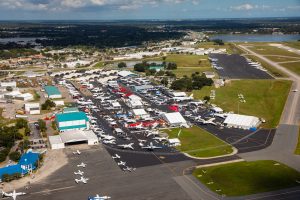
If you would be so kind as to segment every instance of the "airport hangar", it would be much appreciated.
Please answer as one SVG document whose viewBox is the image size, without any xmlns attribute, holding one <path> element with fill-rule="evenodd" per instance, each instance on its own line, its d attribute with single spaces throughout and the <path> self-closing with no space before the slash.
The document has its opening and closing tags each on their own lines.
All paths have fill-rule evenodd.
<svg viewBox="0 0 300 200">
<path fill-rule="evenodd" d="M 75 109 L 70 108 L 72 109 L 65 109 L 63 113 L 56 114 L 56 118 L 55 118 L 58 129 L 60 131 L 59 135 L 51 136 L 49 136 L 49 142 L 52 150 L 53 149 L 60 149 L 65 148 L 66 145 L 85 143 L 89 145 L 97 145 L 99 142 L 97 136 L 95 135 L 93 131 L 89 130 L 89 125 L 88 118 L 84 112 L 80 112 L 75 110 Z"/>
<path fill-rule="evenodd" d="M 53 99 L 57 99 L 62 98 L 62 95 L 58 88 L 54 86 L 46 86 L 44 87 L 46 94 L 46 98 Z"/>
</svg>

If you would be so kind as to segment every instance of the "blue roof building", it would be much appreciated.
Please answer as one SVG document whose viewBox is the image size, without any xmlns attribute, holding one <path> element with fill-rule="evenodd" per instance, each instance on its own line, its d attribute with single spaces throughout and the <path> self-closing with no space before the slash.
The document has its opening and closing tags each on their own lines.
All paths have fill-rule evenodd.
<svg viewBox="0 0 300 200">
<path fill-rule="evenodd" d="M 62 98 L 62 97 L 61 93 L 57 87 L 53 86 L 45 86 L 44 88 L 46 93 L 46 97 L 51 99 L 55 99 Z"/>
<path fill-rule="evenodd" d="M 89 129 L 89 122 L 87 115 L 83 112 L 70 112 L 68 113 L 62 113 L 56 114 L 56 121 L 58 129 L 62 132 L 63 131 L 76 130 L 80 130 Z"/>
<path fill-rule="evenodd" d="M 35 165 L 39 158 L 39 153 L 28 152 L 24 154 L 23 154 L 18 164 L 9 166 L 2 168 L 0 168 L 0 178 L 2 179 L 4 174 L 12 175 L 16 173 L 19 173 L 23 175 L 28 173 L 31 170 L 37 169 Z"/>
</svg>

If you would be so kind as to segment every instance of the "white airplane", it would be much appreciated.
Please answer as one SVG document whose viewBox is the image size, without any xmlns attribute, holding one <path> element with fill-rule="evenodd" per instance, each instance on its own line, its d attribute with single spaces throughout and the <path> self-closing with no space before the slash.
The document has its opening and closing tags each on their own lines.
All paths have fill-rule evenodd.
<svg viewBox="0 0 300 200">
<path fill-rule="evenodd" d="M 117 163 L 118 166 L 122 166 L 121 165 L 125 166 L 126 164 L 126 162 L 121 161 Z"/>
<path fill-rule="evenodd" d="M 131 172 L 136 170 L 136 168 L 128 167 L 128 166 L 125 168 L 123 168 L 123 171 L 127 171 Z"/>
<path fill-rule="evenodd" d="M 77 167 L 81 167 L 85 168 L 86 166 L 86 164 L 82 162 L 81 164 L 77 165 Z"/>
<path fill-rule="evenodd" d="M 78 150 L 77 149 L 74 153 L 73 151 L 74 156 L 76 154 L 80 155 L 82 153 Z"/>
<path fill-rule="evenodd" d="M 139 142 L 142 143 L 144 143 L 148 141 L 146 140 L 138 139 Z"/>
<path fill-rule="evenodd" d="M 112 140 L 116 138 L 113 136 L 101 134 L 99 135 L 106 140 Z"/>
<path fill-rule="evenodd" d="M 145 136 L 147 137 L 152 136 L 150 135 L 156 136 L 160 134 L 157 132 L 150 132 Z"/>
<path fill-rule="evenodd" d="M 161 149 L 163 147 L 154 146 L 152 142 L 150 142 L 150 145 L 143 147 L 141 148 L 151 150 L 157 149 Z"/>
<path fill-rule="evenodd" d="M 80 179 L 75 179 L 75 182 L 78 184 L 80 182 L 84 183 L 85 185 L 89 179 L 90 178 L 84 178 L 82 175 Z"/>
<path fill-rule="evenodd" d="M 80 175 L 81 176 L 85 173 L 83 171 L 79 170 L 78 171 L 73 173 L 76 175 Z"/>
<path fill-rule="evenodd" d="M 116 141 L 114 140 L 103 140 L 102 142 L 105 144 L 116 144 Z"/>
<path fill-rule="evenodd" d="M 94 197 L 89 197 L 89 200 L 106 200 L 112 198 L 108 196 L 99 196 L 98 194 Z"/>
<path fill-rule="evenodd" d="M 299 90 L 297 89 L 293 90 L 291 91 L 293 92 L 297 92 Z"/>
<path fill-rule="evenodd" d="M 216 125 L 216 123 L 212 121 L 216 120 L 214 119 L 216 118 L 211 118 L 207 120 L 201 119 L 199 121 L 200 123 L 205 124 L 209 124 Z"/>
<path fill-rule="evenodd" d="M 114 159 L 120 159 L 121 157 L 117 154 L 114 154 L 116 155 L 111 157 Z"/>
<path fill-rule="evenodd" d="M 2 191 L 2 196 L 5 197 L 10 197 L 14 200 L 16 200 L 17 196 L 25 195 L 27 193 L 22 192 L 18 192 L 18 194 L 15 190 L 11 193 L 4 193 L 6 192 Z"/>
<path fill-rule="evenodd" d="M 128 144 L 118 145 L 118 146 L 123 148 L 124 149 L 130 149 L 134 150 L 133 146 L 134 144 L 135 143 L 132 143 Z"/>
<path fill-rule="evenodd" d="M 156 140 L 161 141 L 159 142 L 166 141 L 169 139 L 167 137 L 155 137 L 152 139 Z"/>
</svg>

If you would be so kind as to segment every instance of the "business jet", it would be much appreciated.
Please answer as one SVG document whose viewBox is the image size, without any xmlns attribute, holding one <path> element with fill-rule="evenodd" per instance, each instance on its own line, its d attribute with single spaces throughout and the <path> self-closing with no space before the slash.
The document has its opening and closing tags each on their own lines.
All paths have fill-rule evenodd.
<svg viewBox="0 0 300 200">
<path fill-rule="evenodd" d="M 73 152 L 74 156 L 75 154 L 80 155 L 81 153 L 79 150 L 75 150 L 77 151 Z"/>
<path fill-rule="evenodd" d="M 143 147 L 141 148 L 151 150 L 157 149 L 161 149 L 163 147 L 156 146 L 155 147 L 151 141 L 150 144 L 150 145 Z"/>
<path fill-rule="evenodd" d="M 102 143 L 107 144 L 116 144 L 116 141 L 114 140 L 103 140 Z"/>
<path fill-rule="evenodd" d="M 83 171 L 79 170 L 78 171 L 73 173 L 76 175 L 80 175 L 81 176 L 85 173 Z"/>
<path fill-rule="evenodd" d="M 150 132 L 145 136 L 147 137 L 152 136 L 150 135 L 156 136 L 160 134 L 157 132 Z"/>
<path fill-rule="evenodd" d="M 81 167 L 85 168 L 87 165 L 86 164 L 82 162 L 81 164 L 77 165 L 77 167 Z"/>
<path fill-rule="evenodd" d="M 139 139 L 137 140 L 141 143 L 143 143 L 147 142 L 147 140 Z"/>
<path fill-rule="evenodd" d="M 98 194 L 94 197 L 89 197 L 88 200 L 107 200 L 111 198 L 112 197 L 106 196 L 99 196 Z"/>
<path fill-rule="evenodd" d="M 211 118 L 207 120 L 201 119 L 199 121 L 200 123 L 205 124 L 218 125 L 214 122 L 212 122 L 216 119 L 215 118 Z"/>
<path fill-rule="evenodd" d="M 10 197 L 14 200 L 16 200 L 17 196 L 25 195 L 27 193 L 22 192 L 18 192 L 18 194 L 15 190 L 11 193 L 4 193 L 6 192 L 2 191 L 2 196 L 5 197 Z"/>
<path fill-rule="evenodd" d="M 111 157 L 114 159 L 120 159 L 121 157 L 117 154 L 114 154 L 116 155 Z"/>
<path fill-rule="evenodd" d="M 128 166 L 125 168 L 123 168 L 123 171 L 127 171 L 131 172 L 136 170 L 136 168 L 128 167 Z"/>
<path fill-rule="evenodd" d="M 161 142 L 163 141 L 167 141 L 169 139 L 166 137 L 155 137 L 151 139 L 156 140 L 157 140 Z"/>
<path fill-rule="evenodd" d="M 90 178 L 84 178 L 82 175 L 80 179 L 75 179 L 75 182 L 78 184 L 80 182 L 84 183 L 85 185 L 89 179 Z"/>
<path fill-rule="evenodd" d="M 118 145 L 118 146 L 123 148 L 124 149 L 130 149 L 134 150 L 133 146 L 134 144 L 135 143 L 132 143 L 128 144 Z"/>
<path fill-rule="evenodd" d="M 121 161 L 117 163 L 118 166 L 122 166 L 121 165 L 125 166 L 126 164 L 126 162 Z"/>
<path fill-rule="evenodd" d="M 298 89 L 294 89 L 296 90 L 292 90 L 292 92 L 298 92 Z"/>
<path fill-rule="evenodd" d="M 100 136 L 103 138 L 105 139 L 103 140 L 115 140 L 115 137 L 113 136 L 101 134 Z"/>
</svg>

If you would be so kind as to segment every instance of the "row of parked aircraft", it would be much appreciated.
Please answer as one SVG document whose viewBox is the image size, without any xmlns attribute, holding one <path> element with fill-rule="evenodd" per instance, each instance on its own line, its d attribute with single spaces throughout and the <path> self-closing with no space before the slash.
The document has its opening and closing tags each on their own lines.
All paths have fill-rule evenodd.
<svg viewBox="0 0 300 200">
<path fill-rule="evenodd" d="M 115 154 L 115 155 L 111 157 L 115 160 L 117 160 L 117 159 L 121 161 L 117 162 L 118 167 L 119 166 L 123 166 L 122 170 L 124 171 L 128 171 L 131 172 L 136 170 L 136 168 L 130 167 L 126 165 L 126 162 L 120 160 L 121 158 L 122 157 L 117 154 Z"/>
</svg>

